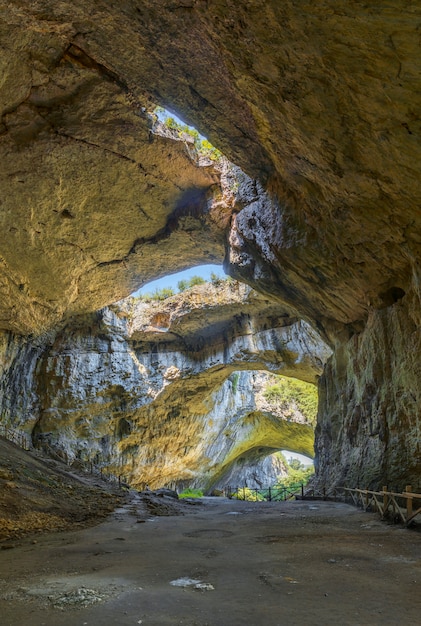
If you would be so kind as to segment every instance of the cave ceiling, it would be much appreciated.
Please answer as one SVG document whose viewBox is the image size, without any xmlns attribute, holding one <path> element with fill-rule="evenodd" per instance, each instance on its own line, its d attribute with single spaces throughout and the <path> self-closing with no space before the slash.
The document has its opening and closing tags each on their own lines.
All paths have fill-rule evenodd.
<svg viewBox="0 0 421 626">
<path fill-rule="evenodd" d="M 0 19 L 1 66 L 0 193 L 1 236 L 0 241 L 0 327 L 22 333 L 38 333 L 70 315 L 92 311 L 125 296 L 146 280 L 197 263 L 223 261 L 229 272 L 298 311 L 325 331 L 359 330 L 371 307 L 379 308 L 404 295 L 420 257 L 421 213 L 419 209 L 421 154 L 420 130 L 421 60 L 419 49 L 420 6 L 397 0 L 385 3 L 271 1 L 144 0 L 138 1 L 40 0 L 33 2 L 14 0 L 3 4 Z M 221 185 L 221 172 L 211 164 L 199 166 L 184 143 L 153 135 L 148 113 L 157 102 L 192 123 L 251 178 L 259 181 L 234 197 Z"/>
</svg>

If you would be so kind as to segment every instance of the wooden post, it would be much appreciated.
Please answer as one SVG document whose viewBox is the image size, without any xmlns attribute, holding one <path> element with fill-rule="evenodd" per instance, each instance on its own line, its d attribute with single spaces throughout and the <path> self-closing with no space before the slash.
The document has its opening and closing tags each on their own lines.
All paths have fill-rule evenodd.
<svg viewBox="0 0 421 626">
<path fill-rule="evenodd" d="M 272 499 L 271 494 L 271 488 L 269 485 L 269 501 L 273 500 Z"/>
<path fill-rule="evenodd" d="M 413 499 L 412 497 L 408 497 L 406 501 L 406 520 L 407 520 L 412 516 L 413 510 Z M 411 485 L 407 485 L 405 489 L 407 493 L 411 493 L 412 491 L 412 487 Z"/>
<path fill-rule="evenodd" d="M 383 512 L 382 516 L 384 517 L 386 515 L 388 503 L 388 497 L 386 491 L 387 493 L 387 486 L 383 486 Z"/>
</svg>

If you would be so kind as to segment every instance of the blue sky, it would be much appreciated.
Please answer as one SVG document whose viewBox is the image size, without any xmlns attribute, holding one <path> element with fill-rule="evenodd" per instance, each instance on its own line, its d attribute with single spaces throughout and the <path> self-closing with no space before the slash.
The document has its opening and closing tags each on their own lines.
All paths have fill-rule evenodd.
<svg viewBox="0 0 421 626">
<path fill-rule="evenodd" d="M 314 461 L 310 458 L 301 454 L 293 452 L 286 450 L 281 450 L 288 462 L 290 458 L 297 459 L 306 466 L 312 465 Z"/>
<path fill-rule="evenodd" d="M 211 273 L 214 273 L 223 278 L 226 276 L 221 265 L 211 265 L 207 265 L 197 266 L 184 271 L 169 275 L 146 284 L 133 294 L 131 295 L 136 295 L 148 293 L 152 293 L 156 290 L 171 287 L 177 292 L 177 283 L 181 280 L 189 279 L 193 276 L 199 276 L 209 281 Z"/>
</svg>

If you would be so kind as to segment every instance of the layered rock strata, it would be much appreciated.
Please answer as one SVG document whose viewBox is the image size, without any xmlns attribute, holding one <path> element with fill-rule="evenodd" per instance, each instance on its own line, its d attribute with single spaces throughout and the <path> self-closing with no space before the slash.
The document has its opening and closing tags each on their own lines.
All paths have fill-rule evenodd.
<svg viewBox="0 0 421 626">
<path fill-rule="evenodd" d="M 9 360 L 4 369 L 2 379 L 5 388 L 19 391 L 19 395 L 11 394 L 2 404 L 2 419 L 33 433 L 34 442 L 70 461 L 93 462 L 141 487 L 171 485 L 210 487 L 240 457 L 246 457 L 259 449 L 262 458 L 272 449 L 285 448 L 312 455 L 313 427 L 300 415 L 287 419 L 256 392 L 264 387 L 265 381 L 254 373 L 258 369 L 290 375 L 315 382 L 330 351 L 309 326 L 292 318 L 246 286 L 224 281 L 220 286 L 204 285 L 159 303 L 126 301 L 84 319 L 80 318 L 43 345 L 40 340 L 33 345 L 22 340 L 15 347 L 11 341 L 3 350 Z"/>
</svg>

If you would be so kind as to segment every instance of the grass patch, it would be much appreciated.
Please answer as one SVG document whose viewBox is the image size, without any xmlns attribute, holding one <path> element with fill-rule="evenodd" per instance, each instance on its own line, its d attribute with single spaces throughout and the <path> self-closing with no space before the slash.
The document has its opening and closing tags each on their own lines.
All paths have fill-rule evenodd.
<svg viewBox="0 0 421 626">
<path fill-rule="evenodd" d="M 179 498 L 200 498 L 204 495 L 202 490 L 198 489 L 192 489 L 188 488 L 190 489 L 186 489 L 179 494 Z"/>
</svg>

